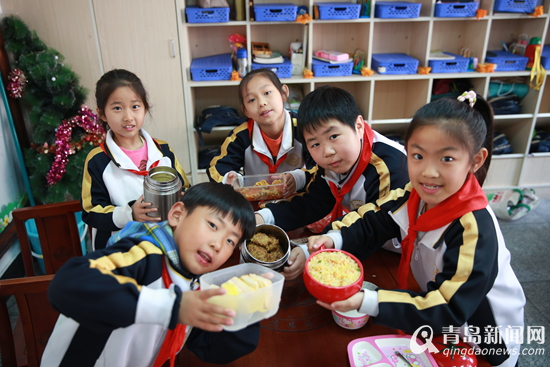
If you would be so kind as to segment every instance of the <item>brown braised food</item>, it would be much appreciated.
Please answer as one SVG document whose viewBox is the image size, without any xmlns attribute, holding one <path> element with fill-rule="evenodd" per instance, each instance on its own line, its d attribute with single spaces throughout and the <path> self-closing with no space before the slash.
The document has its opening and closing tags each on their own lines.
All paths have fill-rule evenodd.
<svg viewBox="0 0 550 367">
<path fill-rule="evenodd" d="M 253 236 L 251 240 L 247 242 L 247 247 L 248 251 L 252 256 L 258 260 L 265 262 L 271 262 L 276 261 L 280 259 L 285 255 L 279 243 L 279 240 L 274 236 L 259 232 Z"/>
</svg>

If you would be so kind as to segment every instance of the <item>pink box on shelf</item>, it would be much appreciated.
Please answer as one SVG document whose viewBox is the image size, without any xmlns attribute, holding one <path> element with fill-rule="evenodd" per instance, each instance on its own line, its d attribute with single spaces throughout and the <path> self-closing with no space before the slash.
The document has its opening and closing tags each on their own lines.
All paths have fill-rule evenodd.
<svg viewBox="0 0 550 367">
<path fill-rule="evenodd" d="M 350 59 L 349 54 L 335 51 L 331 51 L 321 50 L 315 53 L 316 56 L 319 57 L 334 61 L 346 61 Z"/>
</svg>

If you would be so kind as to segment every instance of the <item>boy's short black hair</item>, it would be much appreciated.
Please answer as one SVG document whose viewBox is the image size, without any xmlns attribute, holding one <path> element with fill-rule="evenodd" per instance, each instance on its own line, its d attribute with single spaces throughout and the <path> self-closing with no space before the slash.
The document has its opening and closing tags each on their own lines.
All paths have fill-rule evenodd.
<svg viewBox="0 0 550 367">
<path fill-rule="evenodd" d="M 232 186 L 220 183 L 212 182 L 204 182 L 192 186 L 186 190 L 184 195 L 181 199 L 189 215 L 198 207 L 207 207 L 215 210 L 224 216 L 229 215 L 233 224 L 240 227 L 243 233 L 239 243 L 251 238 L 254 234 L 256 225 L 253 207 L 241 194 L 234 190 Z"/>
<path fill-rule="evenodd" d="M 362 114 L 353 96 L 345 90 L 337 87 L 327 85 L 316 89 L 305 96 L 299 107 L 297 119 L 297 131 L 303 142 L 303 135 L 304 131 L 311 132 L 316 130 L 331 119 L 337 120 L 354 129 L 357 116 Z"/>
</svg>

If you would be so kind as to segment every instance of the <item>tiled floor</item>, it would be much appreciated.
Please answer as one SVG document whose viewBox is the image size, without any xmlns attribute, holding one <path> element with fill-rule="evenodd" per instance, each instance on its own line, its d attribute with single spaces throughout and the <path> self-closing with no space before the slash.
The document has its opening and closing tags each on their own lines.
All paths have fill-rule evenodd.
<svg viewBox="0 0 550 367">
<path fill-rule="evenodd" d="M 540 200 L 539 205 L 529 213 L 518 220 L 509 222 L 501 221 L 501 228 L 512 257 L 512 266 L 523 287 L 527 300 L 525 311 L 525 327 L 544 327 L 545 337 L 543 344 L 533 343 L 529 344 L 524 343 L 524 350 L 532 351 L 539 347 L 544 351 L 544 355 L 525 355 L 520 358 L 520 367 L 541 367 L 549 365 L 550 357 L 550 333 L 550 220 L 550 199 Z M 12 302 L 13 317 L 16 318 L 16 310 L 14 302 Z"/>
<path fill-rule="evenodd" d="M 501 221 L 501 228 L 508 247 L 511 253 L 511 263 L 516 274 L 523 287 L 527 300 L 525 308 L 525 327 L 544 327 L 545 335 L 545 342 L 541 344 L 532 343 L 523 345 L 525 352 L 530 352 L 537 348 L 544 349 L 544 355 L 526 355 L 520 357 L 519 363 L 520 367 L 540 367 L 549 365 L 550 357 L 550 273 L 550 200 L 546 199 L 540 201 L 539 205 L 529 213 L 518 220 L 509 222 Z"/>
</svg>

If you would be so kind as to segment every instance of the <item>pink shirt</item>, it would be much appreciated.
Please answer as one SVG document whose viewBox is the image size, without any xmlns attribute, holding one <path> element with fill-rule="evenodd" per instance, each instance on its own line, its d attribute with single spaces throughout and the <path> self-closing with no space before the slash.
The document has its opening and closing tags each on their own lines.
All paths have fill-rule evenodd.
<svg viewBox="0 0 550 367">
<path fill-rule="evenodd" d="M 128 150 L 121 147 L 120 148 L 132 161 L 138 168 L 138 169 L 142 171 L 146 169 L 148 155 L 147 157 L 147 144 L 145 140 L 143 145 L 140 149 L 136 150 Z"/>
</svg>

